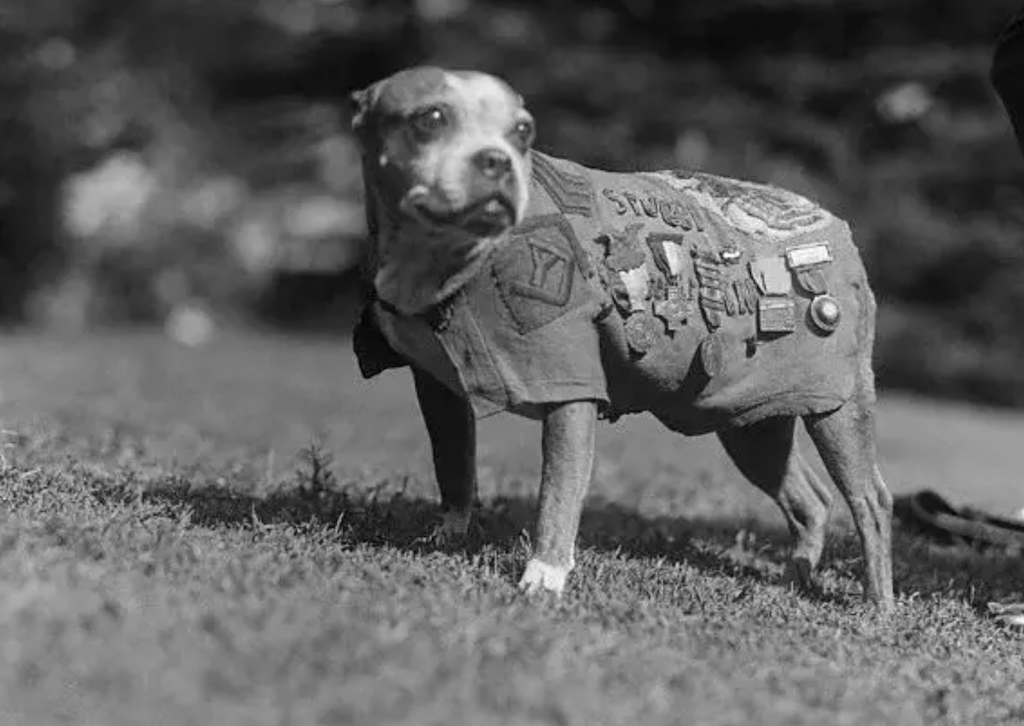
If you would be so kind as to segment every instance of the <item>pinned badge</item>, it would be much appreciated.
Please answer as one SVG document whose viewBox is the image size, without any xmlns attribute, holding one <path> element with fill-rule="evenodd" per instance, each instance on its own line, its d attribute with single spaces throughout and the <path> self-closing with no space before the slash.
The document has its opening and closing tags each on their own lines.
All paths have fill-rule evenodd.
<svg viewBox="0 0 1024 726">
<path fill-rule="evenodd" d="M 755 283 L 749 279 L 739 279 L 734 282 L 735 293 L 738 301 L 741 314 L 754 314 L 757 310 L 759 295 Z"/>
<path fill-rule="evenodd" d="M 724 304 L 727 315 L 734 318 L 739 312 L 739 303 L 734 286 L 726 286 L 724 290 Z"/>
<path fill-rule="evenodd" d="M 723 278 L 720 261 L 710 253 L 694 249 L 692 253 L 694 260 L 694 267 L 699 285 L 699 303 L 709 330 L 713 331 L 721 325 L 721 313 L 725 311 L 725 295 L 723 289 Z"/>
<path fill-rule="evenodd" d="M 677 284 L 670 284 L 666 290 L 667 295 L 665 299 L 656 301 L 654 305 L 654 314 L 664 321 L 668 330 L 673 333 L 683 328 L 685 323 L 689 316 L 689 301 L 683 288 Z"/>
<path fill-rule="evenodd" d="M 709 329 L 713 331 L 721 325 L 721 314 L 725 311 L 724 294 L 720 287 L 714 287 L 706 285 L 702 285 L 699 290 L 699 300 L 701 309 Z"/>
<path fill-rule="evenodd" d="M 814 267 L 830 263 L 833 259 L 830 246 L 826 241 L 801 245 L 788 248 L 785 253 L 787 262 L 791 269 L 798 270 L 803 268 Z"/>
<path fill-rule="evenodd" d="M 716 309 L 721 310 L 725 310 L 725 294 L 722 288 L 718 286 L 705 285 L 701 287 L 700 293 L 704 302 L 712 303 L 712 306 Z"/>
<path fill-rule="evenodd" d="M 698 258 L 694 263 L 695 270 L 702 283 L 720 283 L 722 279 L 722 272 L 718 263 Z"/>
<path fill-rule="evenodd" d="M 794 301 L 786 296 L 767 296 L 759 299 L 758 310 L 758 330 L 762 333 L 770 334 L 779 333 L 788 333 L 796 330 L 795 309 Z"/>
<path fill-rule="evenodd" d="M 645 311 L 631 314 L 624 322 L 624 330 L 629 349 L 639 356 L 645 355 L 656 343 L 662 333 L 661 326 L 652 315 Z"/>
<path fill-rule="evenodd" d="M 791 275 L 782 257 L 774 256 L 767 256 L 751 261 L 749 267 L 751 276 L 760 291 L 767 295 L 788 295 L 792 288 Z"/>
<path fill-rule="evenodd" d="M 607 250 L 605 262 L 610 269 L 617 272 L 622 272 L 645 266 L 645 258 L 638 239 L 639 233 L 643 228 L 643 223 L 631 223 L 621 232 L 614 232 L 604 236 L 603 240 L 607 246 Z"/>
<path fill-rule="evenodd" d="M 798 283 L 801 288 L 812 295 L 820 295 L 827 292 L 827 282 L 823 270 L 816 268 L 796 270 L 796 278 Z"/>
<path fill-rule="evenodd" d="M 736 264 L 742 259 L 742 253 L 738 248 L 732 247 L 721 249 L 720 255 L 722 262 L 726 264 Z"/>
<path fill-rule="evenodd" d="M 810 319 L 818 330 L 826 334 L 830 334 L 838 328 L 841 320 L 841 310 L 838 301 L 829 295 L 821 294 L 812 300 L 809 307 Z"/>
<path fill-rule="evenodd" d="M 632 313 L 646 309 L 646 301 L 649 296 L 650 281 L 648 271 L 644 264 L 636 268 L 619 272 L 618 274 L 629 300 L 629 308 Z"/>
<path fill-rule="evenodd" d="M 684 261 L 682 247 L 686 240 L 683 235 L 672 233 L 654 232 L 647 235 L 647 243 L 657 267 L 668 279 L 678 278 L 684 270 Z"/>
<path fill-rule="evenodd" d="M 699 352 L 702 367 L 709 378 L 713 378 L 722 374 L 728 366 L 728 345 L 732 338 L 719 331 L 710 335 L 702 341 Z"/>
</svg>

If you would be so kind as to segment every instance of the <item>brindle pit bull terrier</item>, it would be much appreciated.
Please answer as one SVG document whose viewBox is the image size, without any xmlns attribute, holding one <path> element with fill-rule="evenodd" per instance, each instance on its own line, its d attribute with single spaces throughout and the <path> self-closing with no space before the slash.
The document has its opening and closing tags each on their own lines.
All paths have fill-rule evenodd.
<svg viewBox="0 0 1024 726">
<path fill-rule="evenodd" d="M 593 465 L 596 420 L 645 410 L 683 435 L 715 432 L 741 471 L 780 506 L 795 540 L 789 573 L 806 587 L 820 558 L 832 496 L 798 452 L 793 433 L 800 417 L 853 514 L 865 556 L 865 597 L 886 610 L 893 604 L 890 538 L 892 500 L 876 465 L 872 354 L 875 303 L 847 225 L 804 198 L 772 187 L 684 171 L 615 174 L 588 168 L 532 150 L 534 123 L 517 92 L 490 75 L 422 67 L 405 70 L 357 93 L 353 125 L 362 147 L 368 221 L 373 243 L 369 264 L 373 293 L 353 340 L 364 377 L 408 364 L 429 435 L 445 516 L 438 534 L 449 541 L 464 536 L 476 496 L 475 419 L 505 409 L 543 422 L 543 461 L 534 550 L 520 582 L 521 590 L 561 592 L 574 565 L 575 538 Z"/>
</svg>

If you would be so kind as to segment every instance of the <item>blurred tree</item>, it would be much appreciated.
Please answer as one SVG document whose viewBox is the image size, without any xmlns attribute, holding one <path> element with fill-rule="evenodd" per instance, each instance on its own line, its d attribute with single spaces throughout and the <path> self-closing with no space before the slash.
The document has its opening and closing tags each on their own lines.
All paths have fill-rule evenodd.
<svg viewBox="0 0 1024 726">
<path fill-rule="evenodd" d="M 611 169 L 683 166 L 784 184 L 828 204 L 853 221 L 882 304 L 878 351 L 886 384 L 1024 403 L 1024 354 L 1021 226 L 1024 222 L 1024 164 L 985 77 L 993 40 L 1020 0 L 726 0 L 568 0 L 543 6 L 518 0 L 4 0 L 0 10 L 0 270 L 0 313 L 18 314 L 25 294 L 63 264 L 76 264 L 143 310 L 165 268 L 194 284 L 164 288 L 237 290 L 244 288 L 227 258 L 223 231 L 190 231 L 161 212 L 130 254 L 115 251 L 100 261 L 60 243 L 59 190 L 69 173 L 96 168 L 116 152 L 128 152 L 125 165 L 148 168 L 164 209 L 194 207 L 212 218 L 249 193 L 255 206 L 243 224 L 265 230 L 249 239 L 256 260 L 279 210 L 330 191 L 348 211 L 358 200 L 358 170 L 336 113 L 348 92 L 413 63 L 432 62 L 499 73 L 522 91 L 540 124 L 540 148 Z M 317 306 L 336 282 L 305 280 L 259 300 L 296 309 L 307 290 Z M 208 214 L 196 199 L 221 199 Z"/>
<path fill-rule="evenodd" d="M 24 311 L 23 305 L 27 295 L 45 276 L 57 262 L 56 230 L 59 217 L 58 212 L 57 187 L 60 177 L 58 161 L 37 133 L 23 111 L 33 91 L 32 76 L 22 68 L 29 41 L 10 27 L 4 27 L 0 32 L 0 140 L 0 230 L 0 320 L 8 321 L 18 319 Z"/>
</svg>

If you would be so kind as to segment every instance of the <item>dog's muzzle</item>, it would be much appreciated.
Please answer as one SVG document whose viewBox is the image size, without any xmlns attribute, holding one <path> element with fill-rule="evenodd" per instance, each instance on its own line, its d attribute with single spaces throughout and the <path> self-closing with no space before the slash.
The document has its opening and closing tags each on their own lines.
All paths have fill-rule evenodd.
<svg viewBox="0 0 1024 726">
<path fill-rule="evenodd" d="M 509 162 L 509 172 L 501 173 L 493 170 L 474 173 L 468 184 L 468 202 L 460 207 L 452 208 L 423 186 L 412 189 L 403 200 L 403 210 L 431 227 L 442 228 L 459 228 L 475 236 L 495 236 L 516 224 L 517 209 L 514 176 Z M 500 168 L 502 161 L 493 160 L 481 164 L 493 164 Z M 489 179 L 488 174 L 496 175 Z"/>
<path fill-rule="evenodd" d="M 463 229 L 475 236 L 485 236 L 497 234 L 514 225 L 516 212 L 514 203 L 508 194 L 494 193 L 484 198 L 474 201 L 462 208 L 453 210 L 437 210 L 426 199 L 406 198 L 415 215 L 433 227 L 451 227 Z"/>
</svg>

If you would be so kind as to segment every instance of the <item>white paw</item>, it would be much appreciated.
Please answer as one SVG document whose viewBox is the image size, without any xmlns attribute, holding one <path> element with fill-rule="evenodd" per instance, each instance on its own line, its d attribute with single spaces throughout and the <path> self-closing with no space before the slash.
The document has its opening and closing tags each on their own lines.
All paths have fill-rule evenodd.
<svg viewBox="0 0 1024 726">
<path fill-rule="evenodd" d="M 550 592 L 560 596 L 564 590 L 566 579 L 572 567 L 566 567 L 550 565 L 540 561 L 532 557 L 527 563 L 525 571 L 519 583 L 519 590 L 528 594 L 533 594 L 541 591 Z"/>
<path fill-rule="evenodd" d="M 993 602 L 988 604 L 989 613 L 1000 623 L 1017 628 L 1024 628 L 1024 603 L 1015 603 L 1004 605 Z"/>
</svg>

